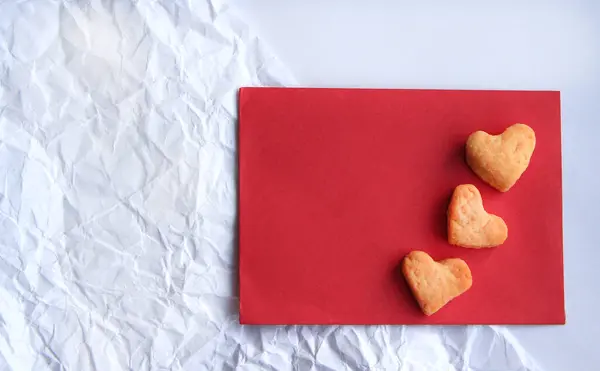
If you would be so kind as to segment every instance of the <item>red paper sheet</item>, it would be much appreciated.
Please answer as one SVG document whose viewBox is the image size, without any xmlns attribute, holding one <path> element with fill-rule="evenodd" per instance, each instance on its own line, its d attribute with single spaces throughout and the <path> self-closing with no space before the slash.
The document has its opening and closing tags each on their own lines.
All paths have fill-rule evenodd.
<svg viewBox="0 0 600 371">
<path fill-rule="evenodd" d="M 240 322 L 248 324 L 563 324 L 565 320 L 563 283 L 560 92 L 321 89 L 269 88 L 244 88 L 240 90 L 239 163 Z M 510 191 L 502 194 L 479 180 L 464 162 L 464 143 L 471 131 L 484 130 L 495 134 L 518 122 L 530 125 L 536 131 L 537 145 L 528 170 Z M 469 263 L 473 277 L 473 287 L 431 317 L 424 316 L 413 299 L 398 267 L 402 259 L 410 250 L 425 250 L 436 260 L 456 256 Z M 446 241 L 446 208 L 455 185 L 473 183 L 480 189 L 487 210 L 504 218 L 509 228 L 508 241 L 498 248 L 476 250 L 450 246 Z"/>
</svg>

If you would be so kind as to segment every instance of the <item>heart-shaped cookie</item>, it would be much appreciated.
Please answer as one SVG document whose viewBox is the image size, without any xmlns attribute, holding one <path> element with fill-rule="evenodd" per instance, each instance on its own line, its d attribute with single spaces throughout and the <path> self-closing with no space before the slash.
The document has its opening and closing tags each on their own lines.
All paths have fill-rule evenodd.
<svg viewBox="0 0 600 371">
<path fill-rule="evenodd" d="M 485 211 L 481 195 L 478 189 L 473 185 L 467 184 L 457 186 L 454 191 L 449 205 L 447 214 L 448 228 L 448 242 L 453 245 L 471 248 L 477 248 L 492 247 L 500 245 L 508 238 L 508 229 L 506 224 L 503 219 L 495 215 L 490 214 Z"/>
<path fill-rule="evenodd" d="M 404 276 L 415 298 L 425 315 L 432 315 L 449 302 L 469 289 L 472 285 L 472 279 L 471 272 L 467 264 L 463 260 L 455 258 L 447 259 L 435 262 L 427 253 L 420 251 L 412 251 L 403 259 L 402 270 Z"/>
<path fill-rule="evenodd" d="M 535 148 L 536 142 L 535 132 L 529 126 L 522 124 L 515 124 L 507 128 L 501 135 L 491 135 L 481 131 L 477 131 L 471 134 L 467 140 L 466 147 L 466 160 L 471 169 L 485 182 L 502 192 L 508 191 L 517 181 L 527 168 Z"/>
</svg>

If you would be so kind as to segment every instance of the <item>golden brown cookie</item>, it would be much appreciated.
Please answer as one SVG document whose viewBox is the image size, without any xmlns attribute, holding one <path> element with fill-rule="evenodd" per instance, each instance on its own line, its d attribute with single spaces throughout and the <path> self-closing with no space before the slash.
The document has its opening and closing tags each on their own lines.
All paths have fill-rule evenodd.
<svg viewBox="0 0 600 371">
<path fill-rule="evenodd" d="M 481 131 L 477 131 L 471 134 L 467 140 L 466 147 L 466 160 L 471 169 L 485 182 L 502 192 L 506 192 L 517 182 L 528 166 L 536 145 L 536 138 L 533 129 L 523 124 L 515 124 L 507 128 L 501 135 L 491 135 Z"/>
<path fill-rule="evenodd" d="M 463 260 L 455 258 L 447 259 L 436 262 L 426 253 L 421 251 L 412 251 L 403 259 L 402 270 L 404 276 L 415 298 L 424 314 L 428 316 L 433 314 L 449 302 L 469 289 L 472 285 L 472 279 L 471 272 L 467 264 Z"/>
<path fill-rule="evenodd" d="M 490 214 L 485 211 L 481 195 L 479 191 L 474 185 L 467 184 L 457 186 L 454 191 L 449 205 L 447 214 L 448 222 L 448 242 L 453 245 L 471 248 L 479 248 L 492 247 L 500 245 L 508 238 L 508 229 L 503 219 L 495 215 Z"/>
</svg>

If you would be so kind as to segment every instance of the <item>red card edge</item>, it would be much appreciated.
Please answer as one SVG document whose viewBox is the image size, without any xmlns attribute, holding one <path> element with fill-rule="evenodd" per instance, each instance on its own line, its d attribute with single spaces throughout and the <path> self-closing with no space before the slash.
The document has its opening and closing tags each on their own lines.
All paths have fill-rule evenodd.
<svg viewBox="0 0 600 371">
<path fill-rule="evenodd" d="M 442 92 L 511 92 L 524 92 L 547 93 L 555 93 L 560 95 L 560 90 L 543 89 L 539 90 L 533 89 L 470 89 L 466 88 L 462 89 L 458 88 L 389 88 L 374 88 L 352 87 L 320 87 L 298 86 L 289 87 L 275 86 L 245 86 L 239 88 L 240 112 L 241 113 L 242 96 L 245 96 L 242 91 L 251 90 L 330 90 L 353 91 L 357 90 L 364 91 L 407 91 Z"/>
</svg>

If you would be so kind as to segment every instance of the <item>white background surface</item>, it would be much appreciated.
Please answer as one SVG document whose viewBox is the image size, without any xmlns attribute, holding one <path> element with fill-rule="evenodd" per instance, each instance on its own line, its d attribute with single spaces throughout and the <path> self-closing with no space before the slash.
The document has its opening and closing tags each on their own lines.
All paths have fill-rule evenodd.
<svg viewBox="0 0 600 371">
<path fill-rule="evenodd" d="M 600 236 L 597 231 L 600 218 L 600 184 L 598 142 L 600 134 L 600 1 L 404 1 L 315 1 L 233 0 L 241 16 L 292 72 L 301 86 L 429 88 L 516 89 L 549 89 L 562 91 L 565 273 L 567 326 L 513 327 L 509 328 L 545 370 L 593 370 L 600 364 L 600 354 L 597 350 L 600 328 L 597 312 L 600 304 L 597 263 L 600 258 Z"/>
</svg>

